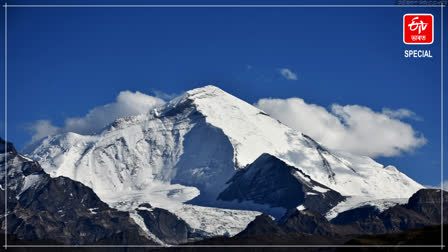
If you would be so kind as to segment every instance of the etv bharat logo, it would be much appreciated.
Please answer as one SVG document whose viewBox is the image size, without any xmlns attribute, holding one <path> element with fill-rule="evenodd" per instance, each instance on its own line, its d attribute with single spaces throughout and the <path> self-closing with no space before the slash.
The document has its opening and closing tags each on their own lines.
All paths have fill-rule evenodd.
<svg viewBox="0 0 448 252">
<path fill-rule="evenodd" d="M 432 44 L 434 39 L 433 35 L 434 31 L 434 18 L 432 14 L 405 14 L 403 17 L 403 39 L 404 43 L 409 44 Z"/>
</svg>

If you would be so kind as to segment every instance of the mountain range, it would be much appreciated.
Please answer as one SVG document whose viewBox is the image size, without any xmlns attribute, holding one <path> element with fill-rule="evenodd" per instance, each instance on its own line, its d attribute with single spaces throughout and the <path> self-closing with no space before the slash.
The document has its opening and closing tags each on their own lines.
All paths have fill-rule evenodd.
<svg viewBox="0 0 448 252">
<path fill-rule="evenodd" d="M 440 191 L 427 189 L 401 172 L 396 167 L 379 164 L 370 158 L 328 149 L 304 133 L 294 130 L 255 107 L 214 86 L 206 86 L 188 91 L 165 104 L 143 114 L 118 119 L 93 135 L 82 135 L 71 132 L 48 136 L 27 146 L 22 154 L 18 153 L 10 143 L 3 143 L 0 184 L 8 177 L 8 198 L 0 198 L 8 203 L 8 232 L 22 239 L 51 239 L 67 244 L 115 243 L 128 244 L 174 244 L 197 241 L 217 236 L 240 237 L 268 234 L 301 233 L 326 236 L 397 232 L 411 228 L 440 223 L 442 209 L 439 203 L 447 201 L 445 193 L 442 199 Z"/>
</svg>

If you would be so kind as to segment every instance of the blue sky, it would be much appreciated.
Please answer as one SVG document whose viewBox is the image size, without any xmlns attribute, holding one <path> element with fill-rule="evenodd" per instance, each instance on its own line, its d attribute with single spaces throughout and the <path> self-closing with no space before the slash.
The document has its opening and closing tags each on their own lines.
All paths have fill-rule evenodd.
<svg viewBox="0 0 448 252">
<path fill-rule="evenodd" d="M 153 95 L 158 92 L 177 94 L 196 87 L 213 84 L 252 104 L 263 98 L 281 98 L 300 97 L 310 104 L 317 104 L 330 110 L 332 104 L 364 106 L 378 112 L 384 108 L 397 109 L 404 108 L 412 111 L 423 120 L 401 119 L 428 140 L 425 145 L 395 157 L 376 157 L 377 162 L 393 164 L 412 178 L 425 185 L 438 185 L 440 181 L 440 8 L 162 8 L 9 8 L 8 13 L 8 140 L 14 142 L 19 150 L 31 139 L 30 126 L 38 120 L 51 120 L 54 125 L 62 127 L 66 118 L 83 116 L 93 108 L 114 102 L 120 91 L 128 90 Z M 435 42 L 431 45 L 411 46 L 402 43 L 402 16 L 407 13 L 432 13 L 435 18 Z M 433 59 L 405 59 L 402 54 L 405 49 L 430 49 Z M 297 75 L 297 80 L 288 80 L 281 75 L 280 69 L 289 69 Z M 4 124 L 4 114 L 2 106 L 1 119 Z M 3 87 L 0 96 L 4 97 Z"/>
</svg>

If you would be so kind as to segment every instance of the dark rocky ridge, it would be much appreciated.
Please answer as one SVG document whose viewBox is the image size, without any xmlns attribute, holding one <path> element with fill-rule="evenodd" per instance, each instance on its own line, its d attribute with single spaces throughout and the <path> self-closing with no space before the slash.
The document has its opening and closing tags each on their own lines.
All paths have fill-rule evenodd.
<svg viewBox="0 0 448 252">
<path fill-rule="evenodd" d="M 267 219 L 267 217 L 260 216 L 250 223 L 247 228 L 235 237 L 245 237 L 249 234 L 260 235 L 266 235 L 274 233 L 280 234 L 285 233 L 304 233 L 321 235 L 326 236 L 350 236 L 362 234 L 375 234 L 401 232 L 409 229 L 441 224 L 441 191 L 434 189 L 421 189 L 412 196 L 407 204 L 394 206 L 380 213 L 375 207 L 362 207 L 354 209 L 341 213 L 334 219 L 330 222 L 324 217 L 318 213 L 308 210 L 302 210 L 292 209 L 276 223 Z M 443 191 L 444 207 L 443 212 L 448 211 L 448 192 Z M 448 223 L 448 218 L 444 215 L 444 223 Z"/>
<path fill-rule="evenodd" d="M 269 154 L 263 154 L 247 167 L 238 171 L 227 183 L 229 186 L 219 195 L 218 199 L 225 201 L 239 200 L 239 202 L 244 201 L 252 201 L 259 204 L 267 204 L 273 207 L 281 207 L 287 209 L 295 208 L 297 206 L 302 205 L 306 208 L 322 214 L 326 212 L 345 198 L 337 192 L 313 180 L 299 169 L 288 165 L 280 159 Z M 320 192 L 313 189 L 313 187 L 319 187 L 326 190 L 326 192 Z"/>
<path fill-rule="evenodd" d="M 270 216 L 266 214 L 262 214 L 262 215 L 257 216 L 254 221 L 250 222 L 246 228 L 241 232 L 234 237 L 236 237 L 240 238 L 247 237 L 252 237 L 260 235 L 276 233 L 277 234 L 281 234 L 285 233 L 283 231 L 275 222 Z"/>
<path fill-rule="evenodd" d="M 341 226 L 330 223 L 326 218 L 319 214 L 309 210 L 304 210 L 300 211 L 296 209 L 291 209 L 283 218 L 279 220 L 279 225 L 282 230 L 286 232 L 296 232 L 314 234 L 329 236 L 343 234 L 350 234 L 359 233 L 354 228 Z"/>
<path fill-rule="evenodd" d="M 359 222 L 365 222 L 365 221 L 373 219 L 380 214 L 380 212 L 375 206 L 367 205 L 366 206 L 362 206 L 357 208 L 348 210 L 338 214 L 335 218 L 331 220 L 331 223 L 339 225 L 342 225 L 350 223 Z"/>
</svg>

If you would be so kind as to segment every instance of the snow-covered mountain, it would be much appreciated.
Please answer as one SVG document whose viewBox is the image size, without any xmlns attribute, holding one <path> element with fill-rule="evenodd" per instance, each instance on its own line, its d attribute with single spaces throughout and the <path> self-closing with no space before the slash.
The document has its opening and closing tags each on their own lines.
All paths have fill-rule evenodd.
<svg viewBox="0 0 448 252">
<path fill-rule="evenodd" d="M 66 133 L 45 138 L 25 151 L 32 158 L 38 161 L 50 176 L 67 176 L 92 188 L 103 201 L 120 210 L 131 210 L 148 201 L 153 206 L 169 209 L 184 219 L 194 228 L 205 230 L 209 224 L 217 228 L 205 231 L 217 234 L 233 234 L 242 230 L 260 212 L 223 209 L 227 208 L 255 210 L 278 207 L 265 202 L 249 200 L 225 202 L 216 198 L 231 185 L 225 183 L 239 170 L 244 169 L 265 153 L 269 154 L 300 170 L 296 175 L 298 180 L 312 180 L 345 196 L 375 199 L 386 199 L 407 198 L 423 187 L 392 166 L 383 166 L 370 158 L 328 150 L 308 136 L 290 128 L 266 114 L 261 110 L 233 96 L 214 86 L 206 86 L 185 93 L 163 106 L 145 114 L 119 119 L 104 129 L 101 133 L 93 135 L 81 135 L 73 133 Z"/>
</svg>

